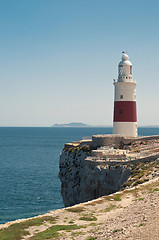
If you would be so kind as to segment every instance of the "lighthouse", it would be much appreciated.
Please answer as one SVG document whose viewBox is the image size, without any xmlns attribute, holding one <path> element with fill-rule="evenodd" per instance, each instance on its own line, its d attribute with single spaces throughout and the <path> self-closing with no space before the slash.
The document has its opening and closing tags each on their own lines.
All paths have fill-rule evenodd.
<svg viewBox="0 0 159 240">
<path fill-rule="evenodd" d="M 118 77 L 117 81 L 114 81 L 115 92 L 114 95 L 114 111 L 113 130 L 113 134 L 118 134 L 124 136 L 137 137 L 137 124 L 136 103 L 136 81 L 133 80 L 132 73 L 132 65 L 130 61 L 129 60 L 129 56 L 123 52 L 122 61 L 119 63 L 118 68 Z"/>
</svg>

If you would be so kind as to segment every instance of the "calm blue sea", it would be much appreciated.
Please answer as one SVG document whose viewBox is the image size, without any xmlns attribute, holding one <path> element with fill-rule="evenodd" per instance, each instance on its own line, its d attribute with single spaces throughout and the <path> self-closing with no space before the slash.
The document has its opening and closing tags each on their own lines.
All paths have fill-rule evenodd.
<svg viewBox="0 0 159 240">
<path fill-rule="evenodd" d="M 112 128 L 36 128 L 13 128 L 10 127 L 6 128 L 0 128 L 0 223 L 5 223 L 5 222 L 21 218 L 25 218 L 45 213 L 49 211 L 64 207 L 60 191 L 60 182 L 58 178 L 59 164 L 59 155 L 63 148 L 64 143 L 82 139 L 84 137 L 92 136 L 94 134 L 108 134 L 112 133 Z M 159 135 L 159 128 L 139 128 L 139 135 Z"/>
</svg>

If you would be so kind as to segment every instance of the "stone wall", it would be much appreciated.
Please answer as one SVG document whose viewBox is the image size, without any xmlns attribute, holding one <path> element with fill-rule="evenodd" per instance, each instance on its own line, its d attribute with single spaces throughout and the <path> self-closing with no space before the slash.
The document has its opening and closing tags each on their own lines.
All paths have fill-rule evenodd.
<svg viewBox="0 0 159 240">
<path fill-rule="evenodd" d="M 137 140 L 135 139 L 137 138 L 128 138 L 118 135 L 93 135 L 92 138 L 92 145 L 94 148 L 102 146 L 111 146 L 118 145 L 125 140 L 126 142 L 131 143 Z"/>
<path fill-rule="evenodd" d="M 159 139 L 159 135 L 149 136 L 133 137 L 126 137 L 118 135 L 113 135 L 113 134 L 111 135 L 93 135 L 92 138 L 92 146 L 95 148 L 102 146 L 110 146 L 119 145 L 121 142 L 125 144 L 129 144 L 134 142 L 137 141 L 141 140 L 143 141 L 150 140 Z"/>
</svg>

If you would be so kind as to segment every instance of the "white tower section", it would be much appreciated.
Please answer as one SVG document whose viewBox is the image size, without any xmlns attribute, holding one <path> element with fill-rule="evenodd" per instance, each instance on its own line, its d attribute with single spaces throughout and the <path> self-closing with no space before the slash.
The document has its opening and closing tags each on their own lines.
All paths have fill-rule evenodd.
<svg viewBox="0 0 159 240">
<path fill-rule="evenodd" d="M 136 104 L 136 81 L 133 80 L 132 73 L 132 65 L 127 54 L 123 54 L 122 59 L 118 66 L 118 78 L 117 82 L 114 82 L 115 89 L 114 102 L 114 113 L 113 130 L 113 134 L 119 134 L 125 136 L 129 136 L 136 137 L 137 135 L 137 125 Z"/>
</svg>

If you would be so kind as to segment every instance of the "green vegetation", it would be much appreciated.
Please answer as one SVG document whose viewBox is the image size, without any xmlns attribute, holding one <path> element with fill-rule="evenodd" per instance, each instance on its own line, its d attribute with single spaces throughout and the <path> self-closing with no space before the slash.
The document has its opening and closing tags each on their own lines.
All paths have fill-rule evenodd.
<svg viewBox="0 0 159 240">
<path fill-rule="evenodd" d="M 43 224 L 48 221 L 49 223 L 50 221 L 55 223 L 56 218 L 50 216 L 46 216 L 44 217 L 31 219 L 21 223 L 17 223 L 12 225 L 6 229 L 4 229 L 0 230 L 0 239 L 3 240 L 19 240 L 24 236 L 29 234 L 29 232 L 25 230 L 31 226 L 39 226 Z"/>
<path fill-rule="evenodd" d="M 145 225 L 141 223 L 140 225 L 139 223 L 139 227 L 143 226 Z"/>
<path fill-rule="evenodd" d="M 102 197 L 107 201 L 113 201 L 111 200 L 117 201 L 121 201 L 121 194 L 115 194 L 117 195 L 112 196 L 114 195 L 110 196 L 109 195 L 107 196 Z"/>
<path fill-rule="evenodd" d="M 86 215 L 81 217 L 80 216 L 79 220 L 88 221 L 97 221 L 97 218 L 92 215 Z"/>
<path fill-rule="evenodd" d="M 85 226 L 69 225 L 55 225 L 51 227 L 44 231 L 37 234 L 36 235 L 36 236 L 31 237 L 30 240 L 40 240 L 49 239 L 53 240 L 51 239 L 56 239 L 60 236 L 59 231 L 67 231 L 79 229 L 87 227 Z"/>
<path fill-rule="evenodd" d="M 84 145 L 79 149 L 81 150 L 85 152 L 86 152 L 90 153 L 91 149 L 89 145 Z"/>
<path fill-rule="evenodd" d="M 144 198 L 140 198 L 137 200 L 141 201 L 145 199 Z"/>
<path fill-rule="evenodd" d="M 138 198 L 131 200 L 134 201 L 138 201 L 136 200 L 140 201 L 144 200 L 144 198 L 140 197 L 142 198 Z"/>
<path fill-rule="evenodd" d="M 74 224 L 74 220 L 70 220 L 72 221 L 69 221 L 69 224 Z"/>
<path fill-rule="evenodd" d="M 116 229 L 112 232 L 115 233 L 120 231 L 120 229 Z"/>
<path fill-rule="evenodd" d="M 110 204 L 108 208 L 107 207 L 105 211 L 108 212 L 109 212 L 116 207 L 116 205 Z"/>
<path fill-rule="evenodd" d="M 80 152 L 81 150 L 89 154 L 90 154 L 91 150 L 91 149 L 90 145 L 84 144 L 86 145 L 80 146 L 82 147 L 76 146 L 70 147 L 68 150 L 68 151 L 70 154 L 75 153 L 75 154 Z"/>
<path fill-rule="evenodd" d="M 25 230 L 24 231 L 25 227 L 19 226 L 18 222 L 17 224 L 15 224 L 11 226 L 7 229 L 4 229 L 0 230 L 0 239 L 3 240 L 10 240 L 8 239 L 16 240 L 20 240 L 22 236 L 28 235 L 29 233 L 29 232 Z"/>
<path fill-rule="evenodd" d="M 148 192 L 148 193 L 152 193 L 156 191 L 159 191 L 159 188 L 153 188 L 155 189 L 151 188 L 150 189 Z"/>
<path fill-rule="evenodd" d="M 102 225 L 104 223 L 98 223 L 98 224 L 93 222 L 88 225 L 89 226 L 93 226 Z"/>
<path fill-rule="evenodd" d="M 87 240 L 94 240 L 98 238 L 96 237 L 92 237 L 90 236 L 85 239 Z"/>
<path fill-rule="evenodd" d="M 121 195 L 115 195 L 114 197 L 114 201 L 121 201 Z"/>
<path fill-rule="evenodd" d="M 77 149 L 77 147 L 72 147 L 68 149 L 69 154 L 70 153 L 74 153 Z"/>
</svg>

